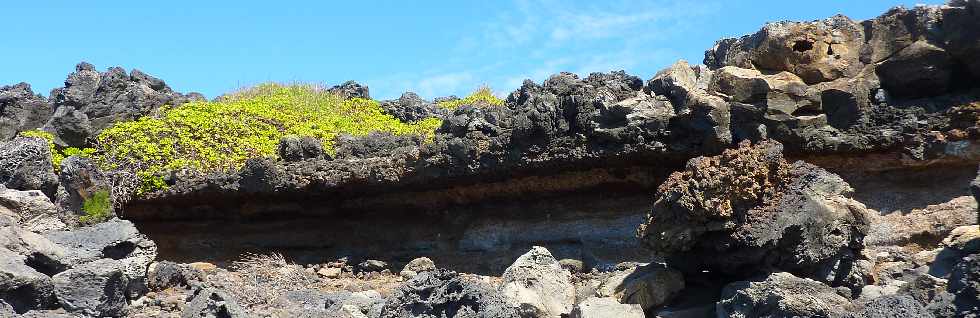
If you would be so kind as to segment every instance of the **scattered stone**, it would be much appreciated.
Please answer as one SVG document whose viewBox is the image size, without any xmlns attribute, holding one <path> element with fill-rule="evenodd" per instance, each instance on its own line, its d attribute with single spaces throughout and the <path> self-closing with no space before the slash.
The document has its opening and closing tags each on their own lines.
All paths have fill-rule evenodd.
<svg viewBox="0 0 980 318">
<path fill-rule="evenodd" d="M 409 270 L 418 273 L 434 270 L 436 269 L 434 262 L 430 259 L 426 257 L 420 257 L 414 259 L 404 266 L 403 270 Z"/>
<path fill-rule="evenodd" d="M 244 318 L 249 317 L 243 308 L 241 308 L 234 298 L 228 293 L 222 290 L 213 288 L 198 288 L 188 300 L 188 305 L 181 313 L 180 318 L 187 318 L 210 317 L 219 318 Z"/>
<path fill-rule="evenodd" d="M 682 291 L 685 286 L 684 280 L 680 272 L 669 268 L 661 264 L 652 263 L 615 273 L 604 281 L 597 291 L 599 295 L 605 297 L 612 297 L 622 304 L 639 304 L 643 310 L 649 310 L 664 305 Z"/>
<path fill-rule="evenodd" d="M 643 310 L 639 305 L 633 304 L 621 304 L 614 299 L 609 297 L 599 298 L 592 297 L 576 305 L 572 311 L 570 317 L 573 318 L 603 318 L 607 317 L 628 318 L 641 318 L 645 317 Z"/>
<path fill-rule="evenodd" d="M 184 268 L 179 264 L 168 261 L 150 263 L 147 273 L 147 286 L 152 290 L 163 290 L 172 287 L 178 287 L 180 286 L 189 287 L 188 279 L 184 274 Z"/>
<path fill-rule="evenodd" d="M 378 260 L 367 260 L 358 264 L 358 269 L 364 272 L 380 272 L 388 268 L 388 263 Z"/>
<path fill-rule="evenodd" d="M 324 267 L 317 271 L 318 274 L 327 278 L 336 278 L 340 277 L 342 271 L 340 268 Z"/>
<path fill-rule="evenodd" d="M 513 318 L 521 317 L 513 307 L 508 306 L 497 291 L 483 281 L 465 278 L 454 272 L 442 269 L 421 273 L 394 291 L 386 300 L 380 315 L 381 318 Z"/>
<path fill-rule="evenodd" d="M 571 281 L 571 274 L 562 268 L 548 250 L 543 247 L 536 246 L 520 257 L 509 267 L 505 271 L 502 277 L 503 281 L 499 291 L 510 305 L 525 312 L 533 312 L 535 317 L 558 317 L 569 314 L 575 301 L 575 289 Z"/>
</svg>

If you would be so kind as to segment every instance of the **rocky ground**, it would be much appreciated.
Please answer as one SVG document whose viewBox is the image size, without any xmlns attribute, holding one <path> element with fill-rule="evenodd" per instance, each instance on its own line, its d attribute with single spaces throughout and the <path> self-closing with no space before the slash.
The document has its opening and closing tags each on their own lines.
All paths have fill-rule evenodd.
<svg viewBox="0 0 980 318">
<path fill-rule="evenodd" d="M 980 317 L 980 234 L 977 199 L 980 195 L 980 0 L 953 0 L 942 6 L 898 7 L 865 22 L 838 16 L 819 21 L 770 23 L 753 35 L 718 41 L 699 66 L 680 61 L 645 81 L 626 73 L 558 74 L 541 83 L 526 82 L 499 107 L 468 105 L 450 111 L 411 93 L 381 104 L 385 111 L 406 122 L 434 116 L 445 119 L 432 141 L 382 134 L 337 137 L 335 154 L 327 154 L 316 141 L 285 137 L 280 143 L 278 159 L 253 158 L 238 170 L 207 174 L 179 170 L 165 177 L 166 190 L 136 194 L 132 170 L 103 171 L 85 157 L 68 157 L 55 170 L 48 142 L 16 135 L 37 128 L 53 133 L 57 147 L 85 147 L 109 124 L 151 114 L 161 106 L 205 98 L 172 91 L 161 79 L 116 67 L 102 73 L 83 62 L 49 98 L 35 94 L 27 84 L 0 87 L 0 317 L 664 317 Z M 85 201 L 106 190 L 114 218 L 98 224 L 81 219 Z M 331 90 L 346 97 L 369 97 L 368 88 L 349 81 Z"/>
</svg>

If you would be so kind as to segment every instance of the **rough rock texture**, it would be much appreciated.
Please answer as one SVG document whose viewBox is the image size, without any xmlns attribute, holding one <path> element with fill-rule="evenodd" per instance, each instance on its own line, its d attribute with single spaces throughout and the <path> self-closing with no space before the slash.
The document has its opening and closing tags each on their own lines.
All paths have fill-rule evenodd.
<svg viewBox="0 0 980 318">
<path fill-rule="evenodd" d="M 357 98 L 370 99 L 369 88 L 358 83 L 353 81 L 348 81 L 339 85 L 335 85 L 327 90 L 332 93 L 336 94 L 346 99 Z"/>
<path fill-rule="evenodd" d="M 449 115 L 449 111 L 423 99 L 416 94 L 411 92 L 406 92 L 400 96 L 398 100 L 387 100 L 380 103 L 381 107 L 388 113 L 402 121 L 407 122 L 415 122 L 423 119 L 432 117 L 443 118 Z"/>
<path fill-rule="evenodd" d="M 638 304 L 644 310 L 649 310 L 664 305 L 682 291 L 685 287 L 684 280 L 680 272 L 669 268 L 663 265 L 654 263 L 635 267 L 617 272 L 602 282 L 597 291 L 600 296 L 611 297 L 624 304 Z"/>
<path fill-rule="evenodd" d="M 285 161 L 290 162 L 319 158 L 326 155 L 323 148 L 321 141 L 315 138 L 306 136 L 285 136 L 280 141 L 277 150 L 277 152 L 280 158 Z"/>
<path fill-rule="evenodd" d="M 50 308 L 55 303 L 53 282 L 48 276 L 27 265 L 27 258 L 22 255 L 0 247 L 0 299 L 16 312 L 21 313 L 34 309 Z"/>
<path fill-rule="evenodd" d="M 51 150 L 46 141 L 40 138 L 24 138 L 20 137 L 10 141 L 0 142 L 0 184 L 12 189 L 21 190 L 40 190 L 50 197 L 54 197 L 58 182 L 51 163 Z"/>
<path fill-rule="evenodd" d="M 0 141 L 5 141 L 14 138 L 18 132 L 41 128 L 53 112 L 52 106 L 48 103 L 47 99 L 34 93 L 31 89 L 30 85 L 26 83 L 20 83 L 12 86 L 4 86 L 0 87 Z"/>
<path fill-rule="evenodd" d="M 955 267 L 949 280 L 949 291 L 954 297 L 952 302 L 956 309 L 956 315 L 964 317 L 976 317 L 980 316 L 980 254 L 973 254 L 963 258 Z"/>
<path fill-rule="evenodd" d="M 886 296 L 878 298 L 870 302 L 863 304 L 863 308 L 859 316 L 867 318 L 889 318 L 912 317 L 920 317 L 924 318 L 933 317 L 932 313 L 930 312 L 920 303 L 911 296 L 903 295 L 898 296 Z"/>
<path fill-rule="evenodd" d="M 717 42 L 713 48 L 705 53 L 705 64 L 710 67 L 737 66 L 743 68 L 777 72 L 787 71 L 799 76 L 808 84 L 830 81 L 844 77 L 853 76 L 862 65 L 859 59 L 864 37 L 863 28 L 857 23 L 846 17 L 839 15 L 828 19 L 811 22 L 783 22 L 769 23 L 757 33 L 737 39 L 727 39 Z"/>
<path fill-rule="evenodd" d="M 69 265 L 82 264 L 102 259 L 110 259 L 119 261 L 123 267 L 123 274 L 128 285 L 125 290 L 128 296 L 133 298 L 145 292 L 146 288 L 146 274 L 149 264 L 156 258 L 156 244 L 138 232 L 135 226 L 129 221 L 115 219 L 70 231 L 51 232 L 44 236 L 56 244 L 66 247 L 64 262 Z"/>
<path fill-rule="evenodd" d="M 66 146 L 83 147 L 102 130 L 114 122 L 137 119 L 164 105 L 178 105 L 188 101 L 189 97 L 171 90 L 164 81 L 146 74 L 138 70 L 133 70 L 128 75 L 124 69 L 117 67 L 110 68 L 105 72 L 97 72 L 93 65 L 83 62 L 77 65 L 75 71 L 68 76 L 64 87 L 55 89 L 51 92 L 50 100 L 55 109 L 54 113 L 44 126 L 45 130 L 53 132 L 56 136 L 56 142 Z"/>
<path fill-rule="evenodd" d="M 725 287 L 716 308 L 718 317 L 743 317 L 747 318 L 758 317 L 855 317 L 852 313 L 856 308 L 848 299 L 840 295 L 832 288 L 819 282 L 803 278 L 799 278 L 784 272 L 772 274 L 760 281 L 742 281 L 732 283 Z"/>
<path fill-rule="evenodd" d="M 59 193 L 56 203 L 62 208 L 66 210 L 71 211 L 78 215 L 85 215 L 85 211 L 81 210 L 85 201 L 90 199 L 101 191 L 111 196 L 112 194 L 112 188 L 109 179 L 93 161 L 87 158 L 73 156 L 63 160 L 61 164 L 61 170 L 58 177 L 60 182 Z"/>
<path fill-rule="evenodd" d="M 621 304 L 612 298 L 598 298 L 592 297 L 576 305 L 569 316 L 572 318 L 601 318 L 606 317 L 629 318 L 641 318 L 645 317 L 642 308 L 635 304 Z"/>
<path fill-rule="evenodd" d="M 575 301 L 575 289 L 570 280 L 571 276 L 569 272 L 563 269 L 549 251 L 542 247 L 536 246 L 520 257 L 504 272 L 500 292 L 508 304 L 524 313 L 529 313 L 536 317 L 559 317 L 569 314 Z"/>
<path fill-rule="evenodd" d="M 58 301 L 62 307 L 70 312 L 93 316 L 119 316 L 124 314 L 127 303 L 126 289 L 129 284 L 127 277 L 124 273 L 126 265 L 119 261 L 111 259 L 101 259 L 77 266 L 53 276 L 54 290 Z"/>
<path fill-rule="evenodd" d="M 675 264 L 679 270 L 696 273 L 704 269 L 736 275 L 744 275 L 773 267 L 807 276 L 816 275 L 827 265 L 858 254 L 869 222 L 863 205 L 847 197 L 852 189 L 839 177 L 812 165 L 800 162 L 791 165 L 782 158 L 780 144 L 772 142 L 764 142 L 755 146 L 744 144 L 738 149 L 725 151 L 721 156 L 696 158 L 689 161 L 686 171 L 674 173 L 659 189 L 653 209 L 638 232 L 641 240 L 652 249 L 666 257 L 668 264 Z M 837 273 L 839 277 L 848 273 Z"/>
<path fill-rule="evenodd" d="M 58 209 L 45 194 L 37 190 L 24 191 L 8 189 L 0 184 L 0 218 L 10 217 L 9 225 L 18 224 L 22 227 L 32 232 L 41 233 L 68 229 L 68 224 L 74 224 L 74 217 Z M 0 221 L 0 225 L 4 225 L 5 221 Z"/>
<path fill-rule="evenodd" d="M 397 290 L 387 298 L 380 317 L 387 318 L 462 318 L 466 317 L 501 318 L 514 318 L 521 317 L 515 309 L 507 305 L 501 297 L 494 289 L 482 282 L 463 277 L 456 273 L 451 271 L 440 269 L 419 274 Z"/>
<path fill-rule="evenodd" d="M 241 308 L 238 304 L 227 292 L 212 288 L 199 288 L 190 298 L 187 306 L 180 315 L 181 318 L 242 318 L 249 317 L 245 310 Z"/>
</svg>

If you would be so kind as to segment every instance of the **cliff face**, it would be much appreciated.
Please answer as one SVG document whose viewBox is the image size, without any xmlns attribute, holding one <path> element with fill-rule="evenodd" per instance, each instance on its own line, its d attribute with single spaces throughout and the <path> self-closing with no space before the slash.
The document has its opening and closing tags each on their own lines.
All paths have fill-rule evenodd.
<svg viewBox="0 0 980 318">
<path fill-rule="evenodd" d="M 240 171 L 202 175 L 176 174 L 168 178 L 169 189 L 131 201 L 123 211 L 125 217 L 148 224 L 187 221 L 315 218 L 332 219 L 403 217 L 444 222 L 454 218 L 471 219 L 473 214 L 502 220 L 543 219 L 574 215 L 571 219 L 606 218 L 604 208 L 582 214 L 542 211 L 560 211 L 562 199 L 581 195 L 643 197 L 691 157 L 716 154 L 743 141 L 775 140 L 782 144 L 788 157 L 807 160 L 844 175 L 928 166 L 970 166 L 980 160 L 977 144 L 977 73 L 972 49 L 976 44 L 973 1 L 960 6 L 896 8 L 875 19 L 856 22 L 840 15 L 821 21 L 771 23 L 755 34 L 720 41 L 706 53 L 705 66 L 678 62 L 646 81 L 621 72 L 591 74 L 584 79 L 569 73 L 556 74 L 542 83 L 527 82 L 508 96 L 503 107 L 464 106 L 449 112 L 410 95 L 382 103 L 391 113 L 409 120 L 433 116 L 445 118 L 433 141 L 421 144 L 414 140 L 378 134 L 339 140 L 337 158 L 314 157 L 290 161 L 252 160 Z M 532 202 L 550 207 L 541 209 L 497 208 L 502 201 Z M 650 205 L 639 203 L 616 217 L 638 218 Z M 518 246 L 537 241 L 531 238 L 512 242 Z M 568 237 L 556 236 L 553 241 L 567 241 Z M 459 245 L 458 237 L 445 242 Z"/>
<path fill-rule="evenodd" d="M 485 305 L 501 316 L 587 315 L 589 304 L 627 314 L 676 313 L 743 316 L 875 316 L 882 308 L 912 308 L 907 311 L 952 316 L 977 309 L 969 297 L 977 289 L 970 226 L 977 223 L 976 201 L 969 196 L 980 154 L 980 2 L 973 0 L 910 9 L 896 8 L 865 22 L 838 16 L 819 21 L 769 23 L 752 35 L 719 41 L 705 53 L 704 66 L 680 61 L 645 80 L 622 72 L 554 75 L 542 83 L 527 82 L 507 96 L 503 106 L 464 105 L 450 111 L 410 93 L 379 105 L 403 122 L 438 116 L 444 120 L 431 141 L 385 134 L 337 138 L 332 157 L 310 140 L 283 139 L 277 159 L 253 158 L 238 170 L 204 174 L 176 170 L 163 178 L 167 189 L 135 196 L 124 171 L 96 172 L 81 159 L 72 159 L 58 172 L 45 167 L 51 155 L 37 139 L 19 138 L 3 142 L 0 154 L 0 207 L 21 214 L 4 222 L 52 237 L 71 236 L 74 219 L 80 200 L 109 187 L 117 216 L 132 222 L 114 221 L 133 243 L 167 261 L 227 264 L 245 253 L 281 252 L 307 269 L 277 261 L 295 284 L 236 286 L 241 275 L 286 275 L 252 272 L 247 265 L 231 272 L 170 263 L 151 265 L 150 275 L 125 268 L 126 292 L 114 306 L 141 295 L 130 283 L 162 290 L 180 282 L 195 291 L 185 302 L 203 313 L 219 302 L 226 312 L 236 312 L 234 298 L 252 310 L 286 307 L 346 310 L 352 295 L 340 299 L 299 293 L 295 287 L 330 283 L 354 271 L 347 261 L 374 258 L 400 265 L 422 255 L 451 270 L 503 277 L 498 291 L 445 270 L 426 273 L 401 286 L 388 299 L 358 300 L 359 315 L 402 317 L 405 311 L 426 307 L 426 314 L 466 312 Z M 48 99 L 34 94 L 26 84 L 0 87 L 0 139 L 9 140 L 20 131 L 43 128 L 62 146 L 84 146 L 108 124 L 150 114 L 164 104 L 177 104 L 203 97 L 174 92 L 162 81 L 135 70 L 128 74 L 118 67 L 101 74 L 83 62 Z M 54 261 L 27 276 L 44 294 L 12 305 L 16 312 L 54 307 L 51 277 L 66 270 L 92 272 L 90 261 L 147 258 L 128 249 L 117 258 L 114 247 L 84 261 L 68 262 L 57 255 L 0 248 L 0 252 L 21 253 L 18 270 L 44 255 Z M 349 82 L 331 89 L 345 97 L 369 97 L 368 88 Z M 259 302 L 250 291 L 291 285 L 291 290 Z M 544 281 L 563 290 L 555 296 L 517 281 Z M 19 190 L 42 190 L 51 202 L 32 204 Z M 417 299 L 422 290 L 438 291 L 437 299 Z M 365 263 L 356 272 L 372 273 L 373 263 Z M 616 301 L 583 302 L 596 295 Z M 70 234 L 47 234 L 52 227 Z M 662 267 L 635 263 L 664 262 Z"/>
</svg>

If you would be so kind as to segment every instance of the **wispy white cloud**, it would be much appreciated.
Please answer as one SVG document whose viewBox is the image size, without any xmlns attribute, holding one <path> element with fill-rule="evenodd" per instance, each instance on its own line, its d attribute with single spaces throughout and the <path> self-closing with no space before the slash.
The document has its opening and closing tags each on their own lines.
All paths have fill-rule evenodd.
<svg viewBox="0 0 980 318">
<path fill-rule="evenodd" d="M 539 82 L 556 72 L 569 71 L 584 76 L 589 73 L 622 70 L 648 69 L 651 65 L 666 66 L 678 55 L 669 50 L 670 42 L 696 27 L 699 20 L 717 13 L 718 4 L 711 1 L 658 0 L 648 1 L 619 0 L 601 1 L 573 5 L 552 0 L 514 0 L 511 10 L 503 10 L 482 22 L 482 31 L 457 40 L 455 48 L 449 49 L 453 57 L 429 73 L 396 76 L 387 80 L 390 84 L 397 82 L 427 98 L 452 94 L 464 94 L 483 84 L 487 84 L 503 94 L 517 88 L 526 78 Z M 472 65 L 485 65 L 475 69 Z M 493 61 L 491 66 L 485 61 Z"/>
</svg>

